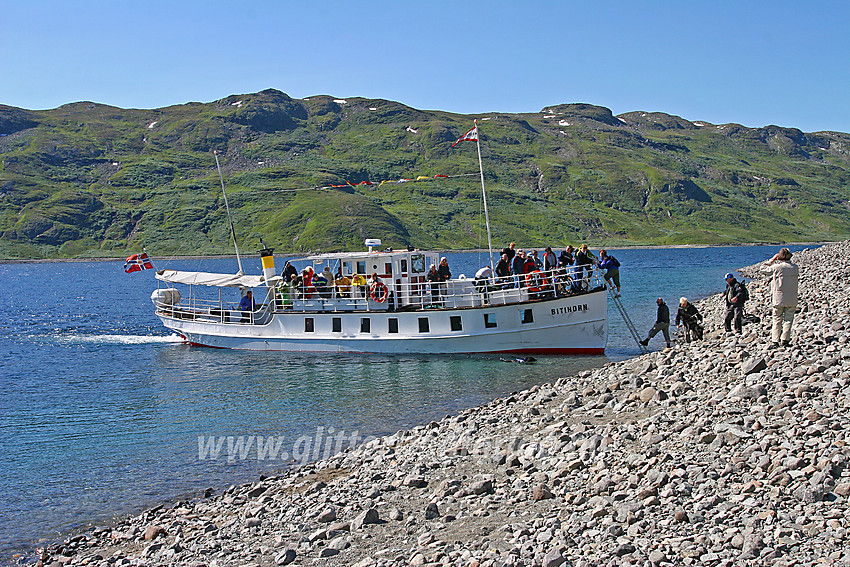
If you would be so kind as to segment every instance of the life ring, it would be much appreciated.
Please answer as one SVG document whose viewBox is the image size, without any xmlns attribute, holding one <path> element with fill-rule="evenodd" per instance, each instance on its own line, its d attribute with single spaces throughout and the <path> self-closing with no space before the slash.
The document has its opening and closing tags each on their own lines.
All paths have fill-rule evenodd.
<svg viewBox="0 0 850 567">
<path fill-rule="evenodd" d="M 537 293 L 543 291 L 548 285 L 548 281 L 544 273 L 536 269 L 535 271 L 531 272 L 526 275 L 526 285 L 529 291 L 533 293 Z"/>
<path fill-rule="evenodd" d="M 370 295 L 371 299 L 379 303 L 382 303 L 387 300 L 389 291 L 386 285 L 382 282 L 376 282 L 371 285 L 370 291 Z"/>
</svg>

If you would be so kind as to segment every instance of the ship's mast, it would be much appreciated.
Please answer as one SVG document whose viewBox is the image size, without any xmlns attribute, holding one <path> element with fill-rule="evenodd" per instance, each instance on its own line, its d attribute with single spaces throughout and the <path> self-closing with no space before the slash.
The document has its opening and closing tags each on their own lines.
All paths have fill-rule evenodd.
<svg viewBox="0 0 850 567">
<path fill-rule="evenodd" d="M 493 258 L 493 251 L 489 217 L 483 171 L 483 165 L 480 147 L 480 134 L 477 130 L 477 120 L 475 120 L 476 136 L 476 142 L 478 155 L 482 192 L 483 202 L 488 240 L 488 247 L 490 263 L 490 268 L 495 271 L 495 266 Z"/>
<path fill-rule="evenodd" d="M 222 191 L 227 213 L 231 234 L 232 236 L 236 254 L 238 266 L 238 275 L 242 275 L 244 274 L 234 226 L 231 215 L 225 189 L 225 186 L 218 158 L 217 151 L 214 151 L 214 154 L 218 172 L 220 178 Z M 483 173 L 482 175 L 482 183 L 483 181 Z"/>
</svg>

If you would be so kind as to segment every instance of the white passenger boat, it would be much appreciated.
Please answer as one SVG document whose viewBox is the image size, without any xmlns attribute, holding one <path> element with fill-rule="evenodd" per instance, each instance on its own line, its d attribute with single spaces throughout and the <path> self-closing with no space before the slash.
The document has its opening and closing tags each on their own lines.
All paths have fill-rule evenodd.
<svg viewBox="0 0 850 567">
<path fill-rule="evenodd" d="M 429 282 L 425 276 L 431 264 L 439 265 L 439 254 L 412 249 L 375 251 L 381 242 L 367 240 L 368 252 L 313 255 L 302 260 L 314 273 L 325 272 L 323 287 L 320 278 L 294 286 L 277 274 L 271 249 L 262 249 L 263 275 L 244 275 L 232 220 L 230 226 L 239 265 L 237 275 L 161 270 L 156 277 L 164 284 L 150 296 L 164 325 L 181 335 L 189 344 L 232 349 L 367 353 L 428 353 L 603 354 L 607 339 L 607 298 L 605 285 L 595 267 L 567 267 L 547 273 L 540 272 L 501 279 L 460 277 L 443 282 Z M 225 300 L 226 287 L 256 290 L 254 310 Z M 480 147 L 478 153 L 491 266 L 495 268 Z M 468 140 L 480 145 L 477 125 L 454 144 Z M 223 178 L 216 154 L 224 201 L 230 215 Z M 185 296 L 174 285 L 187 284 L 191 290 Z M 202 289 L 218 290 L 218 294 L 202 293 Z"/>
<path fill-rule="evenodd" d="M 165 286 L 154 291 L 151 298 L 164 325 L 182 336 L 189 344 L 232 349 L 368 353 L 432 353 L 603 354 L 607 338 L 607 292 L 596 269 L 578 273 L 574 267 L 549 273 L 537 272 L 514 278 L 479 280 L 462 276 L 440 284 L 425 281 L 430 264 L 439 264 L 438 253 L 415 250 L 391 250 L 317 255 L 300 259 L 318 275 L 327 267 L 332 274 L 344 274 L 352 284 L 341 278 L 324 286 L 316 285 L 285 286 L 276 271 L 270 249 L 263 253 L 264 275 L 238 275 L 162 270 L 155 275 Z M 225 301 L 227 295 L 235 296 L 232 288 L 253 289 L 256 306 L 254 311 L 240 309 L 238 303 Z M 190 285 L 189 294 L 181 293 L 175 285 Z M 380 283 L 371 284 L 375 273 Z M 208 288 L 206 294 L 197 288 Z"/>
</svg>

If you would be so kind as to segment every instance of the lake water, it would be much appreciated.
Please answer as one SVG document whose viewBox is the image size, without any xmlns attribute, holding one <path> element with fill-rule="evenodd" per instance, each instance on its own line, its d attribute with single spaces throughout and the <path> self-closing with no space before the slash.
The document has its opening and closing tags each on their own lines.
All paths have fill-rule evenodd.
<svg viewBox="0 0 850 567">
<path fill-rule="evenodd" d="M 0 464 L 0 563 L 10 562 L 12 554 L 84 526 L 107 522 L 110 517 L 198 494 L 207 487 L 221 488 L 282 469 L 293 461 L 320 457 L 357 439 L 419 425 L 516 390 L 639 354 L 615 308 L 609 305 L 610 336 L 605 357 L 539 357 L 536 364 L 507 364 L 495 356 L 381 356 L 262 353 L 187 347 L 161 327 L 148 297 L 156 284 L 152 271 L 124 274 L 122 262 L 0 264 L 0 286 L 7 290 L 7 299 L 0 307 L 0 421 L 3 455 Z M 674 312 L 680 295 L 696 299 L 724 290 L 723 273 L 769 258 L 779 246 L 617 250 L 612 252 L 622 262 L 623 303 L 642 334 L 654 323 L 656 297 L 663 296 Z M 236 272 L 235 259 L 155 261 L 156 268 Z M 448 253 L 453 274 L 471 274 L 488 260 L 480 253 Z M 261 273 L 259 259 L 244 260 L 246 273 Z M 662 346 L 659 336 L 651 346 Z"/>
</svg>

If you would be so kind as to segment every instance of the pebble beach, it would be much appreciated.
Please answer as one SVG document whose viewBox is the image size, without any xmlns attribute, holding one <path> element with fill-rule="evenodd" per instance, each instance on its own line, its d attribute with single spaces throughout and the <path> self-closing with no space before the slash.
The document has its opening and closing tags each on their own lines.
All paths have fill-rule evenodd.
<svg viewBox="0 0 850 567">
<path fill-rule="evenodd" d="M 143 566 L 166 565 L 204 566 L 353 565 L 361 567 L 415 565 L 507 566 L 688 565 L 850 565 L 850 290 L 850 241 L 793 254 L 800 269 L 800 303 L 789 348 L 771 346 L 768 284 L 760 265 L 742 269 L 751 295 L 747 310 L 763 319 L 745 326 L 741 336 L 722 333 L 723 301 L 719 294 L 696 303 L 706 320 L 706 338 L 559 379 L 425 425 L 374 440 L 275 477 L 173 503 L 74 536 L 23 559 L 41 565 Z M 622 324 L 612 312 L 612 324 Z"/>
</svg>

